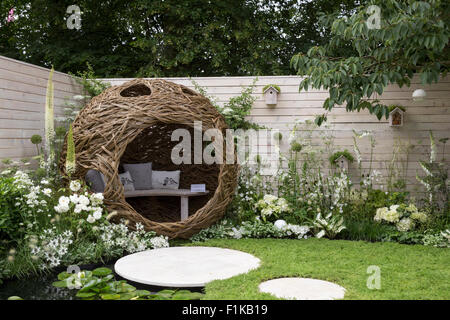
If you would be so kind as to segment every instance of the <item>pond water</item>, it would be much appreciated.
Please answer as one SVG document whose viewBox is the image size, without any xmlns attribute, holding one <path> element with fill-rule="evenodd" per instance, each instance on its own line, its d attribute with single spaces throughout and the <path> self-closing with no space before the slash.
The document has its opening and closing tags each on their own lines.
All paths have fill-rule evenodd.
<svg viewBox="0 0 450 320">
<path fill-rule="evenodd" d="M 5 300 L 12 296 L 18 296 L 26 300 L 70 300 L 79 299 L 75 297 L 78 290 L 71 290 L 64 288 L 57 288 L 52 286 L 53 282 L 57 281 L 57 274 L 64 270 L 62 267 L 59 271 L 51 274 L 34 276 L 26 279 L 22 279 L 6 280 L 0 287 L 0 300 Z M 130 284 L 134 286 L 138 289 L 147 290 L 153 293 L 155 293 L 164 289 L 178 289 L 176 288 L 167 288 L 144 285 L 130 281 L 126 281 Z M 102 265 L 92 265 L 85 267 L 81 265 L 81 270 L 91 270 L 101 266 Z M 197 292 L 202 292 L 203 288 L 181 288 Z M 126 280 L 116 274 L 115 275 L 116 280 Z M 113 270 L 114 270 L 113 264 L 109 265 L 103 265 Z"/>
</svg>

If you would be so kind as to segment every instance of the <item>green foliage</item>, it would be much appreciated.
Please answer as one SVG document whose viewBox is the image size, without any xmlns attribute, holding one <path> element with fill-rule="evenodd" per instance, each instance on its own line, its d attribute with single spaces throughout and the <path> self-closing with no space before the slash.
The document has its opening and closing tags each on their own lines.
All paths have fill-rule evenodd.
<svg viewBox="0 0 450 320">
<path fill-rule="evenodd" d="M 74 77 L 75 81 L 81 85 L 86 93 L 91 97 L 95 97 L 101 93 L 111 85 L 104 81 L 96 79 L 99 77 L 95 73 L 93 68 L 89 62 L 86 62 L 87 70 L 83 71 L 77 71 L 76 75 L 69 73 Z"/>
<path fill-rule="evenodd" d="M 352 154 L 346 149 L 344 151 L 340 151 L 336 152 L 329 158 L 330 164 L 335 166 L 336 164 L 336 160 L 340 158 L 341 156 L 345 157 L 348 161 L 348 162 L 352 163 L 354 160 L 354 158 Z"/>
<path fill-rule="evenodd" d="M 419 245 L 410 246 L 384 242 L 372 243 L 360 241 L 331 240 L 310 238 L 306 240 L 274 239 L 219 239 L 191 245 L 226 248 L 246 252 L 258 257 L 261 261 L 259 268 L 253 270 L 248 274 L 244 274 L 224 280 L 207 283 L 205 287 L 205 300 L 256 300 L 277 299 L 276 297 L 260 291 L 258 287 L 264 280 L 285 277 L 302 277 L 332 281 L 346 289 L 344 299 L 349 300 L 420 300 L 426 297 L 430 299 L 450 299 L 450 293 L 448 289 L 450 250 L 427 247 Z M 381 290 L 369 290 L 366 285 L 368 276 L 367 270 L 370 265 L 380 266 L 381 270 Z"/>
<path fill-rule="evenodd" d="M 301 152 L 301 151 L 303 147 L 300 142 L 295 141 L 291 143 L 291 149 L 292 151 L 298 153 L 296 152 Z"/>
<path fill-rule="evenodd" d="M 262 90 L 263 94 L 269 87 L 271 87 L 275 88 L 278 92 L 279 94 L 281 91 L 281 90 L 279 86 L 275 84 L 268 84 L 264 86 Z"/>
<path fill-rule="evenodd" d="M 274 135 L 274 139 L 278 141 L 279 142 L 281 142 L 283 138 L 283 136 L 281 132 L 276 132 Z"/>
<path fill-rule="evenodd" d="M 393 110 L 397 108 L 403 111 L 404 112 L 406 112 L 406 108 L 404 106 L 396 105 L 391 105 L 387 108 L 389 108 L 388 111 L 389 109 L 389 113 L 393 111 Z"/>
<path fill-rule="evenodd" d="M 24 224 L 22 218 L 21 207 L 16 205 L 16 198 L 21 197 L 21 192 L 14 183 L 14 178 L 0 177 L 0 241 L 13 242 L 18 242 L 24 234 Z"/>
<path fill-rule="evenodd" d="M 244 118 L 250 114 L 253 104 L 256 99 L 252 95 L 257 79 L 256 77 L 251 85 L 242 89 L 240 96 L 231 97 L 229 101 L 225 103 L 223 107 L 217 104 L 215 97 L 208 94 L 206 90 L 195 81 L 191 79 L 191 81 L 198 92 L 209 99 L 214 106 L 224 117 L 229 128 L 234 130 L 241 129 L 245 130 L 252 129 L 259 129 L 263 126 L 250 122 Z"/>
<path fill-rule="evenodd" d="M 425 176 L 421 177 L 416 173 L 416 179 L 425 187 L 427 194 L 427 199 L 424 199 L 428 204 L 432 212 L 435 212 L 446 215 L 446 219 L 450 219 L 450 188 L 448 182 L 448 169 L 447 165 L 444 161 L 440 162 L 437 159 L 437 147 L 431 130 L 429 134 L 430 140 L 430 156 L 429 161 L 419 161 L 420 166 L 424 172 Z"/>
<path fill-rule="evenodd" d="M 338 105 L 345 105 L 347 111 L 358 111 L 366 109 L 380 119 L 389 115 L 389 107 L 380 103 L 377 99 L 369 100 L 375 93 L 381 95 L 388 84 L 409 85 L 414 74 L 419 72 L 422 84 L 430 84 L 437 81 L 449 71 L 449 17 L 447 13 L 449 9 L 448 1 L 433 0 L 427 1 L 374 0 L 358 8 L 356 12 L 348 18 L 339 12 L 329 15 L 323 15 L 318 19 L 323 27 L 331 29 L 331 39 L 326 45 L 313 47 L 294 56 L 291 61 L 291 65 L 300 76 L 305 76 L 299 87 L 300 91 L 310 88 L 323 88 L 329 91 L 330 97 L 325 100 L 323 108 L 328 112 Z M 370 29 L 366 23 L 369 19 L 368 5 L 378 5 L 381 11 L 381 23 L 379 29 Z M 352 53 L 350 57 L 341 56 L 335 51 L 343 48 L 351 48 Z"/>
<path fill-rule="evenodd" d="M 33 144 L 37 145 L 41 143 L 42 143 L 42 136 L 41 136 L 37 134 L 33 135 L 30 139 L 30 140 L 32 143 Z"/>
<path fill-rule="evenodd" d="M 203 294 L 186 290 L 163 290 L 153 294 L 149 291 L 145 290 L 138 290 L 133 286 L 129 284 L 124 280 L 116 281 L 111 269 L 103 267 L 91 271 L 85 270 L 77 274 L 72 274 L 65 272 L 58 274 L 58 281 L 54 282 L 53 286 L 57 288 L 65 288 L 72 289 L 79 288 L 76 297 L 82 300 L 197 300 L 202 298 Z"/>
<path fill-rule="evenodd" d="M 275 3 L 269 0 L 255 1 L 236 0 L 231 3 L 219 1 L 181 0 L 138 0 L 134 1 L 112 0 L 101 4 L 90 0 L 78 0 L 76 4 L 82 9 L 81 28 L 71 30 L 66 27 L 67 7 L 75 3 L 67 0 L 34 1 L 32 6 L 28 0 L 2 0 L 0 4 L 0 11 L 5 15 L 12 6 L 20 17 L 10 24 L 0 20 L 0 52 L 5 56 L 46 67 L 53 64 L 58 71 L 75 73 L 86 68 L 86 61 L 90 62 L 101 78 L 145 76 L 149 77 L 254 75 L 269 75 L 292 74 L 288 62 L 295 52 L 307 50 L 310 46 L 326 42 L 329 34 L 317 28 L 318 12 L 332 12 L 340 9 L 344 14 L 355 8 L 355 0 L 334 1 L 320 0 L 300 2 L 296 0 L 279 1 Z"/>
<path fill-rule="evenodd" d="M 246 238 L 254 238 L 258 239 L 267 238 L 289 238 L 306 239 L 310 230 L 308 226 L 288 225 L 281 229 L 276 228 L 273 223 L 263 221 L 256 219 L 245 221 L 238 225 L 234 225 L 231 220 L 224 219 L 218 223 L 200 231 L 200 232 L 191 237 L 191 242 L 202 242 L 211 239 L 218 239 L 233 238 L 237 239 Z"/>
<path fill-rule="evenodd" d="M 373 242 L 382 241 L 386 234 L 394 230 L 392 226 L 376 223 L 371 219 L 356 220 L 350 218 L 346 218 L 344 223 L 346 227 L 338 237 L 339 239 L 343 239 L 357 241 L 366 241 Z"/>
</svg>

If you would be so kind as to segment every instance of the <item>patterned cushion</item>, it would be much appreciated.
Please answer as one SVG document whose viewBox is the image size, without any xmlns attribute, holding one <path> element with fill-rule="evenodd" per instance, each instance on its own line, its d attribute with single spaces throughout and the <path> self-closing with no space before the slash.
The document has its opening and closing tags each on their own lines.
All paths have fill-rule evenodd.
<svg viewBox="0 0 450 320">
<path fill-rule="evenodd" d="M 124 191 L 134 191 L 135 189 L 133 182 L 133 180 L 129 172 L 127 170 L 127 172 L 120 174 L 119 173 L 119 178 L 124 187 Z"/>
<path fill-rule="evenodd" d="M 177 171 L 153 171 L 152 174 L 152 184 L 153 188 L 158 189 L 178 189 L 179 187 L 180 175 L 180 170 L 175 170 Z"/>
<path fill-rule="evenodd" d="M 152 164 L 150 161 L 149 163 L 129 164 L 123 164 L 124 169 L 129 172 L 133 181 L 134 186 L 135 190 L 148 190 L 152 189 Z"/>
<path fill-rule="evenodd" d="M 92 169 L 90 169 L 86 174 L 85 179 L 89 186 L 90 186 L 92 191 L 98 193 L 103 193 L 104 191 L 105 185 L 99 171 Z"/>
<path fill-rule="evenodd" d="M 119 179 L 123 185 L 124 187 L 124 191 L 133 191 L 135 190 L 134 186 L 133 181 L 129 172 L 128 171 L 124 173 L 118 175 Z M 100 174 L 101 178 L 103 182 L 105 185 L 106 187 L 107 182 L 106 178 L 101 172 Z"/>
</svg>

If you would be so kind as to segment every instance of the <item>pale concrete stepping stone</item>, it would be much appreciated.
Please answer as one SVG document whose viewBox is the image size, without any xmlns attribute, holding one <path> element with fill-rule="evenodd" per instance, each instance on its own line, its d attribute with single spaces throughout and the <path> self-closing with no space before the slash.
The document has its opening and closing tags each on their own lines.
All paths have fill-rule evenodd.
<svg viewBox="0 0 450 320">
<path fill-rule="evenodd" d="M 259 291 L 271 294 L 279 298 L 294 300 L 327 300 L 340 299 L 344 298 L 345 292 L 344 288 L 336 284 L 327 281 L 304 278 L 278 278 L 280 279 L 275 279 L 264 282 L 259 285 Z"/>
<path fill-rule="evenodd" d="M 114 268 L 116 273 L 126 279 L 140 283 L 149 285 L 169 287 L 202 287 L 207 283 L 214 280 L 220 280 L 229 278 L 239 274 L 246 273 L 251 270 L 259 267 L 260 260 L 250 254 L 235 250 L 211 247 L 172 247 L 145 251 L 136 253 L 123 257 L 116 262 Z"/>
</svg>

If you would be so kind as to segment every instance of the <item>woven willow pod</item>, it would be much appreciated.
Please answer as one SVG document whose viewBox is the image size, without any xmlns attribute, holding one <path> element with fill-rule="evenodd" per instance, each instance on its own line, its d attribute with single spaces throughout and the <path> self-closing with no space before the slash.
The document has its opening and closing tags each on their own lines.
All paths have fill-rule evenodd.
<svg viewBox="0 0 450 320">
<path fill-rule="evenodd" d="M 192 136 L 194 121 L 201 121 L 203 131 L 212 128 L 220 129 L 225 138 L 226 122 L 207 98 L 184 86 L 163 80 L 151 80 L 137 79 L 108 89 L 98 96 L 94 97 L 81 111 L 73 123 L 73 131 L 76 153 L 76 171 L 72 178 L 83 179 L 90 168 L 102 172 L 107 182 L 104 193 L 105 203 L 109 212 L 117 211 L 116 221 L 124 218 L 130 221 L 129 227 L 133 228 L 137 222 L 142 223 L 146 230 L 152 230 L 172 238 L 187 238 L 212 224 L 222 217 L 233 196 L 237 183 L 238 165 L 225 163 L 209 165 L 182 164 L 177 166 L 172 163 L 170 156 L 172 147 L 179 142 L 171 142 L 172 131 L 177 128 L 189 128 Z M 153 162 L 153 170 L 181 170 L 180 181 L 180 188 L 189 188 L 192 183 L 205 183 L 209 194 L 201 197 L 191 197 L 189 203 L 190 210 L 188 219 L 180 222 L 180 199 L 168 197 L 144 197 L 125 200 L 123 187 L 118 176 L 122 163 Z M 66 152 L 65 144 L 60 161 L 60 167 L 63 175 Z"/>
</svg>

